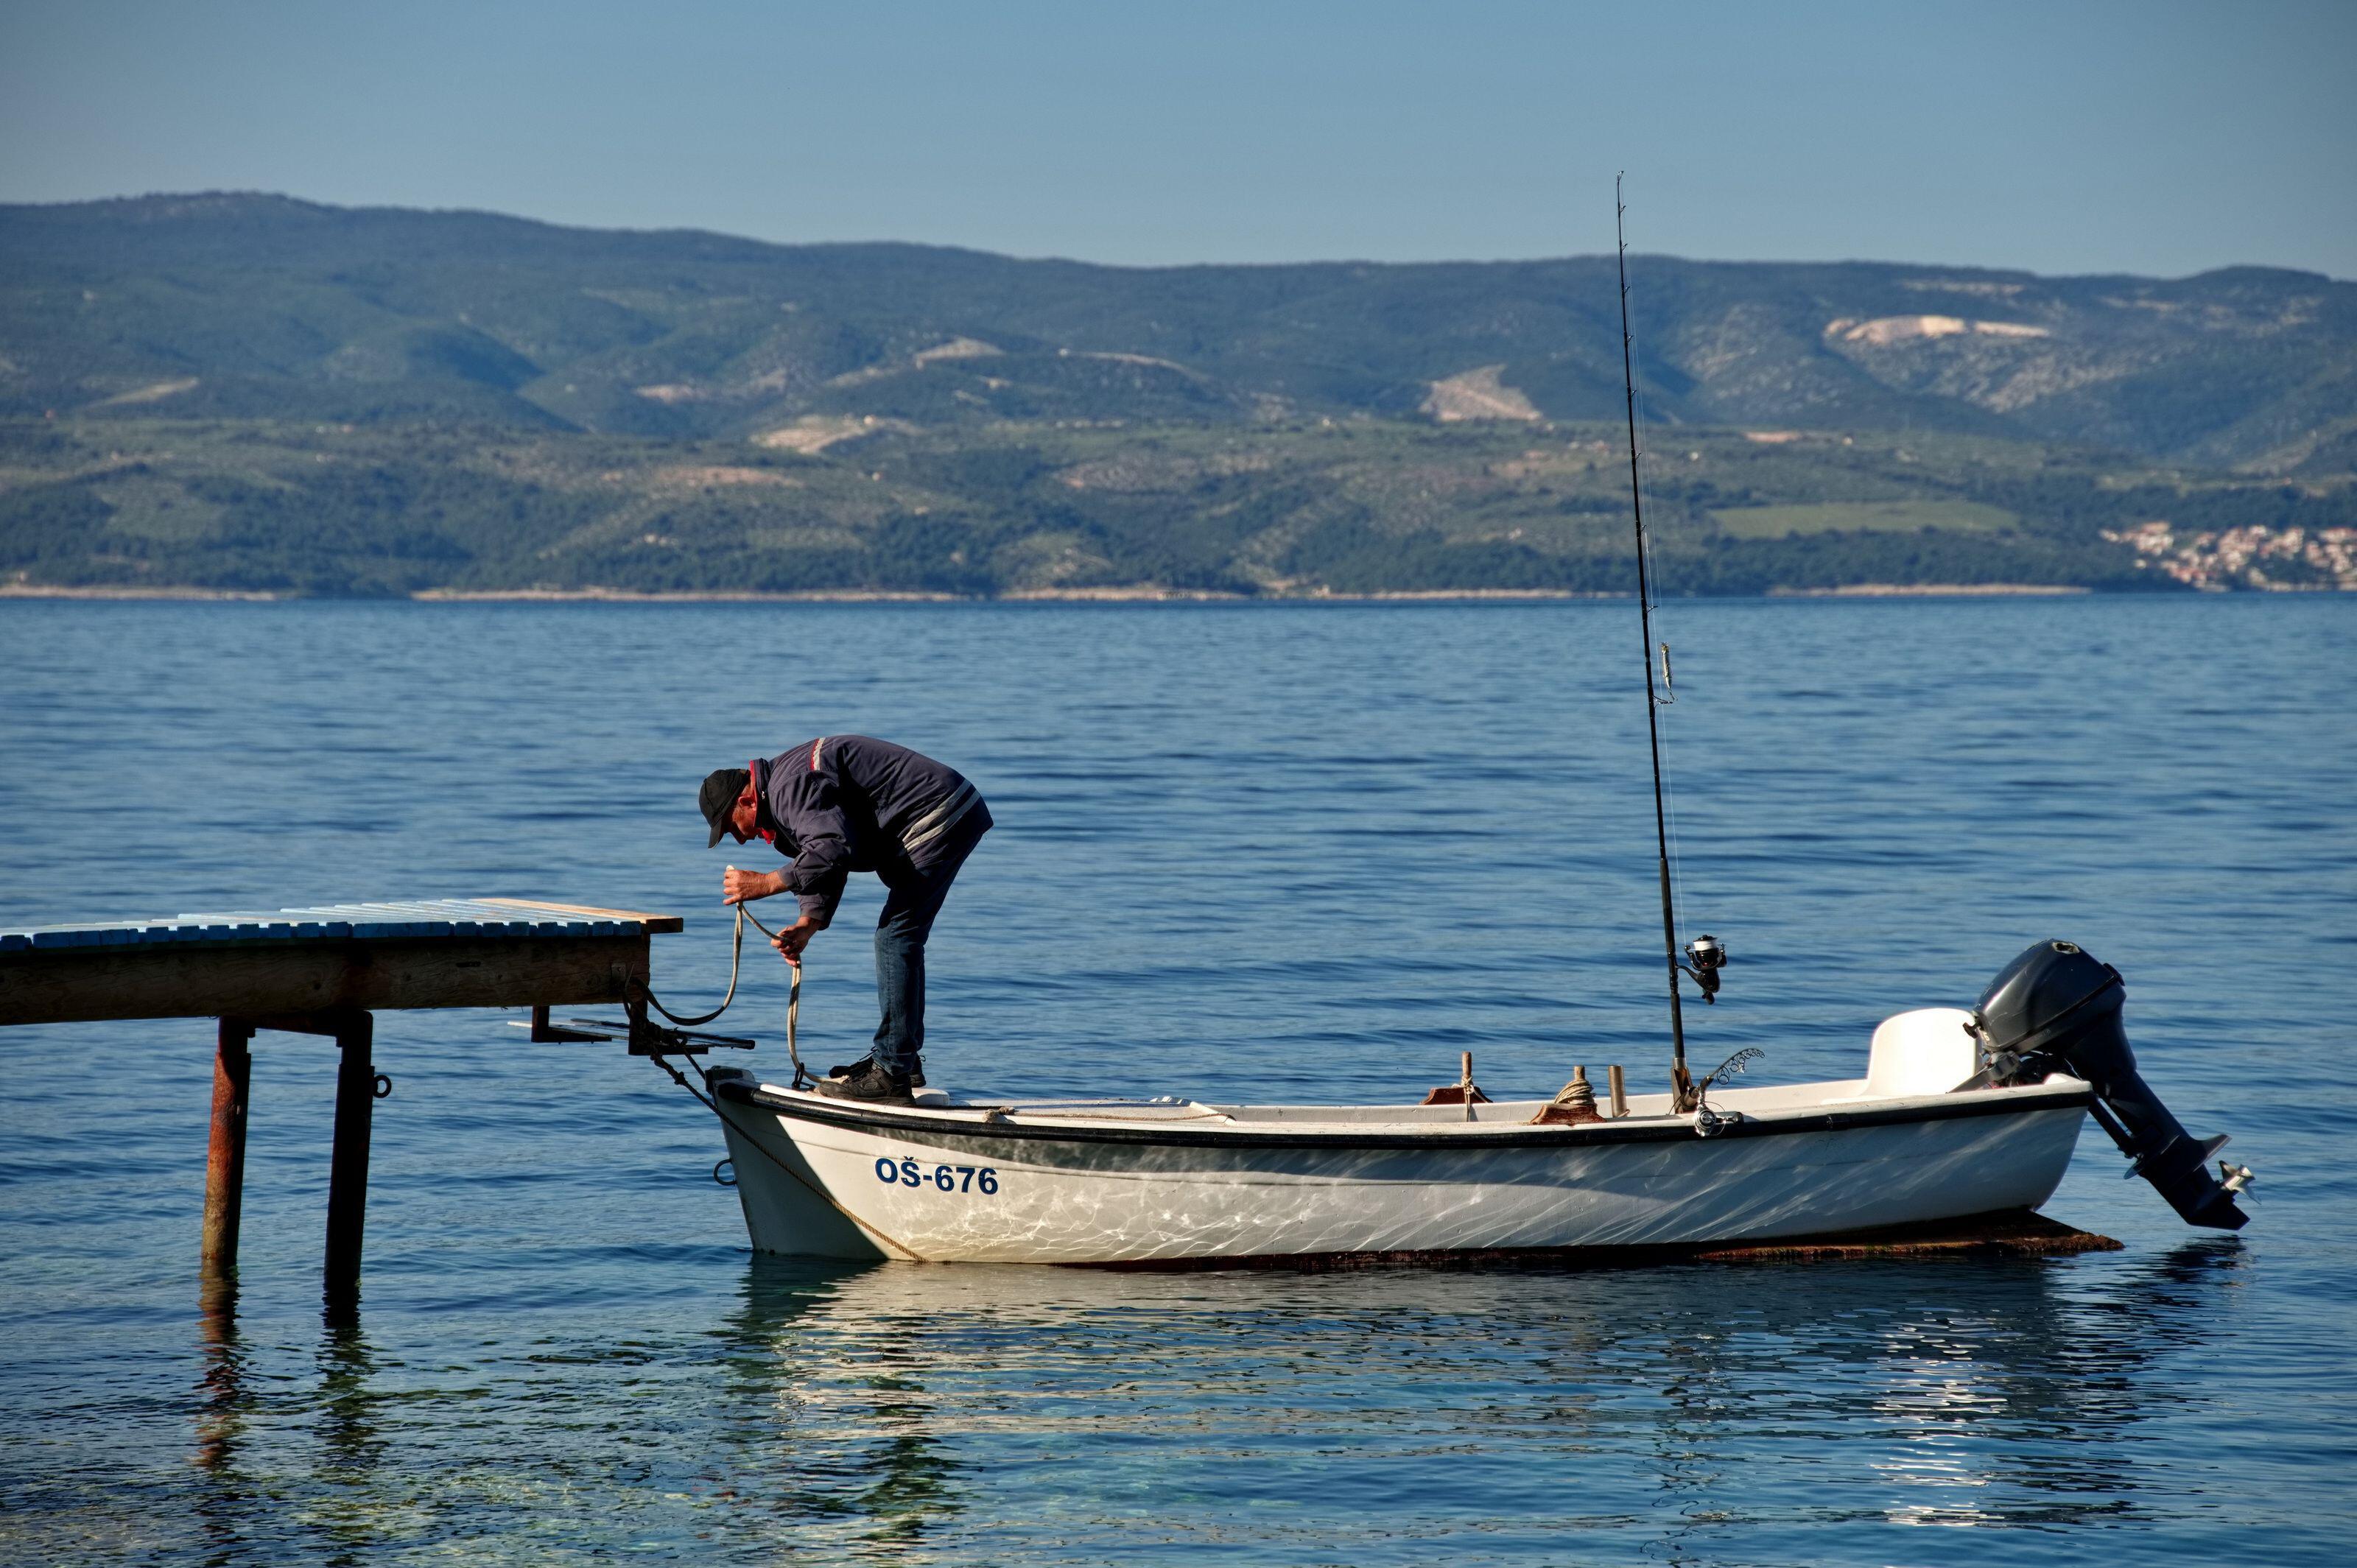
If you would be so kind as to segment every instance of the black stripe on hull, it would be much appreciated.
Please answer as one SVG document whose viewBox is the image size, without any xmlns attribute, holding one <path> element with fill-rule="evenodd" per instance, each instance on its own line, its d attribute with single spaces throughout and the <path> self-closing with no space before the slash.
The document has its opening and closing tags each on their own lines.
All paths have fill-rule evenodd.
<svg viewBox="0 0 2357 1568">
<path fill-rule="evenodd" d="M 2025 1209 L 2011 1209 L 1969 1217 L 1850 1232 L 1760 1240 L 1524 1249 L 1470 1249 L 1174 1258 L 1055 1265 L 1133 1273 L 1187 1273 L 1245 1271 L 1323 1273 L 1369 1269 L 1509 1269 L 1552 1272 L 1654 1267 L 1665 1264 L 1845 1261 L 1872 1258 L 2021 1257 L 2123 1251 L 2123 1243 Z"/>
</svg>

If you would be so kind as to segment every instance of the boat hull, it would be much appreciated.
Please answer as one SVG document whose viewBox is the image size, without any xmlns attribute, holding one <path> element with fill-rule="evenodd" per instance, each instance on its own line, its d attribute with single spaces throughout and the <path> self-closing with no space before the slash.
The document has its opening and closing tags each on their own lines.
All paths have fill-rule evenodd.
<svg viewBox="0 0 2357 1568">
<path fill-rule="evenodd" d="M 830 1258 L 1072 1264 L 1164 1264 L 1689 1247 L 1876 1230 L 2037 1207 L 2050 1197 L 2070 1160 L 2087 1102 L 2083 1086 L 2003 1091 L 1738 1120 L 1712 1137 L 1697 1136 L 1690 1118 L 1567 1126 L 1265 1127 L 1005 1125 L 967 1117 L 867 1110 L 747 1082 L 716 1083 L 749 1238 L 757 1251 Z"/>
</svg>

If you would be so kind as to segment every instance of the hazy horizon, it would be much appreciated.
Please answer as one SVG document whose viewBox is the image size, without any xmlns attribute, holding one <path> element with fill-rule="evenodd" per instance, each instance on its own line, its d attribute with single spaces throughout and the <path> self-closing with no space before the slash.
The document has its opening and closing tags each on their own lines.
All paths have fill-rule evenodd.
<svg viewBox="0 0 2357 1568">
<path fill-rule="evenodd" d="M 695 223 L 641 226 L 570 222 L 522 212 L 472 206 L 334 202 L 292 191 L 222 188 L 199 190 L 154 190 L 51 200 L 0 202 L 0 208 L 43 209 L 151 200 L 189 200 L 211 198 L 249 198 L 282 200 L 334 210 L 401 212 L 425 215 L 489 217 L 581 232 L 619 234 L 706 234 L 724 239 L 781 247 L 897 245 L 1135 272 L 1329 266 L 1507 266 L 1611 258 L 1611 249 L 1510 256 L 1437 256 L 1394 259 L 1352 255 L 1307 256 L 1280 260 L 1202 260 L 1166 263 L 1111 261 L 1064 253 L 997 250 L 977 245 L 888 235 L 812 241 L 776 240 Z M 2170 282 L 2211 273 L 2248 268 L 2301 273 L 2341 284 L 2357 280 L 2312 269 L 2247 261 L 2227 261 L 2186 274 L 2103 272 L 2070 274 L 1979 263 L 1959 263 L 1935 257 L 1759 255 L 1753 256 L 1696 256 L 1631 245 L 1631 262 L 1652 257 L 1706 265 L 1889 266 L 2019 274 L 2048 280 L 2112 276 Z"/>
<path fill-rule="evenodd" d="M 1890 9 L 1835 0 L 1770 11 L 1686 2 L 1633 16 L 1518 3 L 1444 16 L 1401 5 L 1120 12 L 1030 0 L 985 13 L 924 4 L 852 13 L 719 0 L 654 14 L 618 4 L 417 5 L 396 13 L 328 12 L 281 1 L 216 16 L 102 1 L 0 23 L 0 201 L 52 203 L 164 192 L 269 190 L 332 205 L 493 211 L 574 228 L 710 231 L 777 243 L 901 242 L 1126 267 L 1529 260 L 1609 252 L 1612 175 L 1628 171 L 1631 251 L 1704 260 L 1864 260 L 2074 275 L 2182 276 L 2242 264 L 2357 277 L 2357 205 L 2344 199 L 2357 108 L 2341 78 L 2357 50 L 2357 8 L 2298 0 L 2237 14 L 2189 3 Z"/>
</svg>

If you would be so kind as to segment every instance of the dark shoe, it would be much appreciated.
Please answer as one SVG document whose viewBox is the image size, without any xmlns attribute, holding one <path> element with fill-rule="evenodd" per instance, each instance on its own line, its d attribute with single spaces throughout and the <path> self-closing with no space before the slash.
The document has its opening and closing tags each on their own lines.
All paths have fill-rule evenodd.
<svg viewBox="0 0 2357 1568">
<path fill-rule="evenodd" d="M 905 1105 L 913 1104 L 911 1079 L 882 1069 L 871 1061 L 856 1065 L 858 1069 L 849 1075 L 821 1079 L 813 1088 L 820 1095 L 870 1103 Z"/>
<path fill-rule="evenodd" d="M 865 1071 L 875 1065 L 872 1057 L 866 1057 L 853 1063 L 838 1065 L 830 1069 L 825 1076 L 831 1079 L 847 1079 Z M 909 1076 L 910 1084 L 915 1088 L 922 1088 L 927 1085 L 920 1059 Z"/>
</svg>

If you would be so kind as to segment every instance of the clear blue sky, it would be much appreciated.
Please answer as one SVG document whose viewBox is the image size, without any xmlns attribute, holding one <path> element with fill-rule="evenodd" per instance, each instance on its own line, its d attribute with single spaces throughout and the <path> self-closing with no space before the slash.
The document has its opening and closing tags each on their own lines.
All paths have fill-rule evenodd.
<svg viewBox="0 0 2357 1568">
<path fill-rule="evenodd" d="M 334 203 L 483 208 L 586 226 L 706 228 L 780 241 L 899 239 L 1119 263 L 1529 257 L 1609 250 L 1612 174 L 1629 171 L 1633 247 L 1699 257 L 1898 260 L 2175 275 L 2241 261 L 2357 275 L 2357 2 L 1932 4 L 756 4 L 737 0 L 183 4 L 16 0 L 0 14 L 0 201 L 56 201 L 164 190 L 263 188 Z"/>
</svg>

